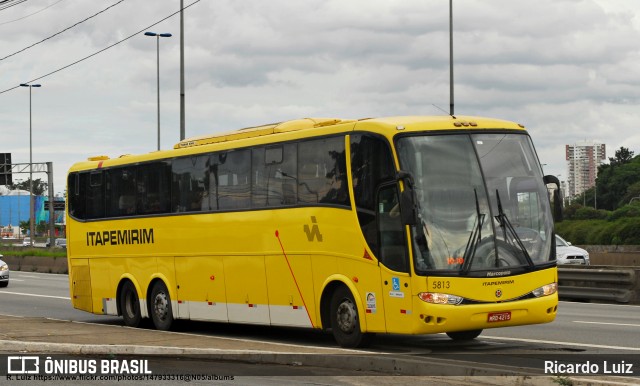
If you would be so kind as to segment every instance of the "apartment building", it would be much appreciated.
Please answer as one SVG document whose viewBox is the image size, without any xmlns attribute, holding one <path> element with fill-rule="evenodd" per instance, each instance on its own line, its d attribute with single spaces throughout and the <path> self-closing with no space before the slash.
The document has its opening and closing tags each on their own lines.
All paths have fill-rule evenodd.
<svg viewBox="0 0 640 386">
<path fill-rule="evenodd" d="M 594 185 L 597 177 L 597 170 L 599 165 L 606 161 L 606 145 L 594 142 L 583 142 L 572 145 L 566 145 L 566 157 L 568 173 L 566 192 L 568 197 L 573 197 L 580 194 Z"/>
</svg>

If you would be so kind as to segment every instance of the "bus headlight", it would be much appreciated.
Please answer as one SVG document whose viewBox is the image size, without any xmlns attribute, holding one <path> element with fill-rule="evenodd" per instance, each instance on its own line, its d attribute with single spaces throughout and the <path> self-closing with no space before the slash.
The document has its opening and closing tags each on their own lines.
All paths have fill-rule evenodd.
<svg viewBox="0 0 640 386">
<path fill-rule="evenodd" d="M 537 297 L 548 296 L 553 294 L 557 292 L 557 283 L 554 282 L 543 286 L 536 289 L 532 291 L 533 295 Z"/>
<path fill-rule="evenodd" d="M 460 304 L 463 300 L 463 298 L 459 296 L 449 294 L 441 293 L 422 292 L 417 295 L 421 300 L 428 303 L 437 304 L 444 304 L 455 305 Z"/>
</svg>

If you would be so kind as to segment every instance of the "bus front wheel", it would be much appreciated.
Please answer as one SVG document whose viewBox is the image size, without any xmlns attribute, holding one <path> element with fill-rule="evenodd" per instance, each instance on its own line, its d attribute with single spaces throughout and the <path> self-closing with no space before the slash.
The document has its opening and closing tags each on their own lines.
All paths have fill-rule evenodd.
<svg viewBox="0 0 640 386">
<path fill-rule="evenodd" d="M 153 286 L 151 294 L 150 305 L 150 312 L 153 323 L 157 330 L 169 330 L 173 323 L 173 318 L 171 302 L 169 292 L 165 284 L 158 280 Z"/>
<path fill-rule="evenodd" d="M 135 287 L 132 282 L 126 280 L 121 290 L 119 299 L 120 305 L 120 309 L 125 325 L 131 327 L 139 327 L 142 318 L 141 315 L 139 298 Z"/>
<path fill-rule="evenodd" d="M 463 341 L 472 340 L 479 336 L 482 332 L 482 328 L 477 330 L 462 331 L 454 332 L 447 332 L 446 334 L 452 339 L 456 341 Z"/>
<path fill-rule="evenodd" d="M 330 313 L 331 317 L 331 327 L 333 335 L 337 343 L 342 347 L 349 348 L 362 347 L 369 344 L 373 335 L 361 332 L 358 311 L 352 293 L 345 287 L 339 287 L 333 294 L 331 301 Z"/>
</svg>

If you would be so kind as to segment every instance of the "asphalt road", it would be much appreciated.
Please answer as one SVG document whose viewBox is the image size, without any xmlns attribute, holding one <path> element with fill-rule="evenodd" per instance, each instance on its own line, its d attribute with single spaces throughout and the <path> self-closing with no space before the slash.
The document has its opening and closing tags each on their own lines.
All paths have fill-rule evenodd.
<svg viewBox="0 0 640 386">
<path fill-rule="evenodd" d="M 609 352 L 617 352 L 640 353 L 640 306 L 564 302 L 560 302 L 558 316 L 555 322 L 549 324 L 485 330 L 478 340 L 489 345 L 502 344 L 517 345 L 544 345 L 554 347 L 559 350 L 594 353 Z M 11 272 L 10 286 L 0 289 L 1 313 L 7 315 L 44 317 L 56 319 L 107 324 L 122 324 L 121 318 L 89 314 L 72 308 L 69 297 L 68 275 L 21 272 Z M 177 327 L 181 330 L 197 331 L 201 333 L 220 333 L 235 336 L 245 335 L 271 339 L 290 341 L 306 340 L 321 345 L 335 345 L 331 338 L 321 333 L 311 333 L 307 330 L 261 327 L 252 327 L 248 329 L 242 326 L 211 323 L 185 322 Z M 377 344 L 387 348 L 401 347 L 403 351 L 420 350 L 431 345 L 440 345 L 441 341 L 451 342 L 446 336 L 440 334 L 427 336 L 378 336 Z"/>
<path fill-rule="evenodd" d="M 635 376 L 640 376 L 640 307 L 634 306 L 561 302 L 557 320 L 551 324 L 485 330 L 480 337 L 471 342 L 453 342 L 444 334 L 421 336 L 380 335 L 368 351 L 395 357 L 410 357 L 429 365 L 433 359 L 478 362 L 498 366 L 514 366 L 541 369 L 543 360 L 553 359 L 561 362 L 571 355 L 580 355 L 586 360 L 618 362 L 625 360 L 637 364 Z M 12 272 L 9 286 L 0 290 L 0 314 L 31 317 L 40 317 L 89 323 L 94 324 L 123 325 L 121 318 L 95 315 L 73 309 L 70 302 L 68 276 L 64 275 L 22 272 Z M 177 325 L 178 332 L 235 340 L 240 351 L 247 342 L 259 341 L 303 346 L 307 348 L 320 347 L 337 347 L 330 335 L 305 329 L 280 328 L 213 323 L 181 321 Z M 317 371 L 310 379 L 330 372 L 325 369 Z M 260 375 L 261 382 L 247 384 L 268 384 L 267 379 Z M 398 380 L 388 379 L 389 384 L 399 384 Z M 301 373 L 301 381 L 309 373 Z M 331 384 L 339 384 L 332 378 Z M 362 374 L 361 382 L 367 378 Z M 351 380 L 344 384 L 353 384 Z"/>
</svg>

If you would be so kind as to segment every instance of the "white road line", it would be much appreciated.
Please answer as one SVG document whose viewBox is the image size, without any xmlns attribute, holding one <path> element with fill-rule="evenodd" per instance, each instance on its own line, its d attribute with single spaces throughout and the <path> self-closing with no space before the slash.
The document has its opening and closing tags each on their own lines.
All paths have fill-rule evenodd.
<svg viewBox="0 0 640 386">
<path fill-rule="evenodd" d="M 19 277 L 26 278 L 42 279 L 40 277 L 36 276 L 20 275 L 19 276 Z"/>
<path fill-rule="evenodd" d="M 623 326 L 640 327 L 640 324 L 629 324 L 619 323 L 603 322 L 583 321 L 572 321 L 575 323 L 591 324 L 608 325 Z"/>
<path fill-rule="evenodd" d="M 614 346 L 600 345 L 569 342 L 553 341 L 553 342 L 541 340 L 530 339 L 514 338 L 491 336 L 486 336 L 482 335 L 479 339 L 504 340 L 508 341 L 512 341 L 553 345 L 572 346 L 583 347 L 596 348 L 616 350 L 629 351 L 640 351 L 640 348 L 636 347 L 626 347 Z"/>
<path fill-rule="evenodd" d="M 52 298 L 59 299 L 70 300 L 70 297 L 54 296 L 49 295 L 31 294 L 14 292 L 4 291 L 0 291 L 0 294 L 9 294 L 25 296 L 37 297 Z"/>
<path fill-rule="evenodd" d="M 15 271 L 11 271 L 11 275 L 17 275 L 23 277 L 27 277 L 41 279 L 43 278 L 61 280 L 68 280 L 68 275 L 64 274 L 44 273 L 35 272 Z"/>
<path fill-rule="evenodd" d="M 564 304 L 569 307 L 575 305 L 575 306 L 584 307 L 593 307 L 591 308 L 600 307 L 623 307 L 627 308 L 634 307 L 640 307 L 640 305 L 626 304 L 619 304 L 597 303 L 580 303 L 565 301 L 559 301 L 559 303 Z"/>
</svg>

